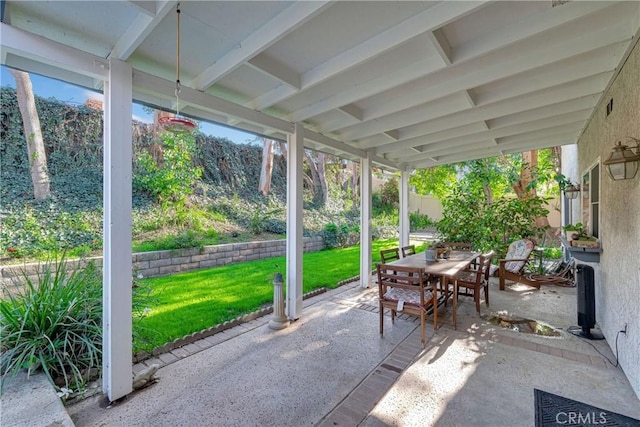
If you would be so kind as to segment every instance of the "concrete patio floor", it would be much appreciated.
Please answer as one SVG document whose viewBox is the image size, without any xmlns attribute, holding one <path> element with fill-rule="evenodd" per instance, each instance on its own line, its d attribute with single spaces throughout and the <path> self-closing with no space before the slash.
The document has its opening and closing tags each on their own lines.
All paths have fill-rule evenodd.
<svg viewBox="0 0 640 427">
<path fill-rule="evenodd" d="M 449 324 L 427 331 L 428 343 L 424 349 L 420 342 L 420 327 L 415 318 L 402 314 L 394 324 L 386 316 L 384 337 L 380 337 L 378 327 L 377 288 L 366 289 L 350 284 L 306 300 L 302 318 L 284 330 L 274 331 L 267 326 L 271 314 L 145 363 L 160 363 L 159 382 L 127 397 L 124 401 L 107 406 L 103 395 L 89 398 L 66 408 L 76 426 L 337 426 L 534 426 L 534 387 L 640 420 L 640 403 L 620 368 L 613 367 L 604 356 L 615 363 L 615 357 L 604 341 L 588 341 L 566 333 L 565 328 L 576 324 L 576 289 L 544 285 L 541 290 L 514 287 L 501 292 L 493 282 L 490 293 L 491 307 L 482 306 L 482 314 L 504 310 L 516 315 L 540 321 L 561 329 L 561 337 L 544 337 L 521 333 L 492 324 L 477 315 L 471 297 L 460 297 L 457 331 Z M 444 320 L 451 319 L 450 305 L 438 313 Z M 140 363 L 134 370 L 145 368 Z"/>
</svg>

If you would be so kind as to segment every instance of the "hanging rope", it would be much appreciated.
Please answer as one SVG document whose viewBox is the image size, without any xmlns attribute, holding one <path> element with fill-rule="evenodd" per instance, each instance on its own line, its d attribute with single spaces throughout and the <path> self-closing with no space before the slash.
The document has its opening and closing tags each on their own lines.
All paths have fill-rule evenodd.
<svg viewBox="0 0 640 427">
<path fill-rule="evenodd" d="M 180 2 L 178 2 L 176 7 L 177 19 L 177 26 L 176 49 L 176 87 L 175 91 L 176 99 L 176 116 L 179 116 L 179 111 L 180 105 L 179 101 L 180 87 L 180 32 L 180 18 L 181 14 L 180 7 Z"/>
</svg>

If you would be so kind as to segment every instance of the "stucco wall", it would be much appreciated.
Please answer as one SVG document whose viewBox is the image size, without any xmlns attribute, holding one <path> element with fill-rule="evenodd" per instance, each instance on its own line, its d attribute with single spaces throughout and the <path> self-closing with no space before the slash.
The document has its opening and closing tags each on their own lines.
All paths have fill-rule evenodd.
<svg viewBox="0 0 640 427">
<path fill-rule="evenodd" d="M 600 196 L 600 237 L 602 249 L 596 286 L 596 320 L 615 355 L 616 334 L 627 324 L 627 335 L 620 334 L 618 341 L 618 355 L 620 363 L 636 394 L 640 399 L 640 215 L 640 173 L 632 180 L 614 181 L 607 175 L 605 167 L 601 163 Z M 578 156 L 577 169 L 572 171 L 574 180 L 595 162 L 607 160 L 616 141 L 623 137 L 630 136 L 640 139 L 640 44 L 637 43 L 616 79 L 601 100 L 594 115 L 578 142 Z M 613 109 L 610 115 L 606 116 L 606 104 L 613 98 Z"/>
</svg>

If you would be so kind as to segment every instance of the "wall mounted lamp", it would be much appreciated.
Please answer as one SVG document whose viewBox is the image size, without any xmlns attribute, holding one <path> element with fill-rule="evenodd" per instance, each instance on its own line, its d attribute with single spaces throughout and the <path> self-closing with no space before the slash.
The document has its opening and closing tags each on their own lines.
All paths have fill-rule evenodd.
<svg viewBox="0 0 640 427">
<path fill-rule="evenodd" d="M 580 185 L 578 185 L 570 183 L 570 184 L 566 186 L 564 190 L 564 194 L 567 199 L 576 199 L 578 196 L 580 192 Z"/>
<path fill-rule="evenodd" d="M 621 180 L 634 178 L 638 170 L 640 162 L 640 140 L 632 137 L 626 137 L 617 141 L 609 158 L 602 163 L 606 165 L 608 173 L 613 180 Z M 636 144 L 635 151 L 627 145 L 623 145 L 623 140 L 629 140 Z"/>
</svg>

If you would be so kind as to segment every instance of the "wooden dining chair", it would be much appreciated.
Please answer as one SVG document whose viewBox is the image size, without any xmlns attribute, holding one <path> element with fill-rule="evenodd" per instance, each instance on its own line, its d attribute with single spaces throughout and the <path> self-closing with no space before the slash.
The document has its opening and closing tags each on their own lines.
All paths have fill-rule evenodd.
<svg viewBox="0 0 640 427">
<path fill-rule="evenodd" d="M 426 318 L 430 313 L 433 317 L 434 331 L 437 327 L 437 292 L 425 279 L 424 268 L 406 267 L 394 265 L 377 264 L 377 270 L 379 293 L 379 315 L 380 335 L 383 336 L 384 326 L 384 309 L 390 309 L 392 323 L 394 323 L 396 312 L 401 312 L 420 317 L 421 323 L 421 341 L 424 347 L 426 343 Z"/>
<path fill-rule="evenodd" d="M 452 284 L 457 279 L 458 289 L 458 295 L 473 296 L 477 313 L 480 314 L 480 292 L 484 289 L 485 298 L 485 302 L 488 307 L 489 303 L 489 272 L 491 261 L 495 254 L 492 250 L 491 252 L 479 256 L 477 269 L 471 266 L 455 275 L 450 279 Z"/>
<path fill-rule="evenodd" d="M 473 249 L 473 245 L 472 243 L 464 242 L 440 242 L 440 245 L 442 245 L 446 248 L 450 248 L 453 250 L 467 251 L 471 251 Z"/>
<path fill-rule="evenodd" d="M 402 256 L 403 258 L 409 255 L 411 255 L 416 254 L 416 250 L 415 245 L 409 245 L 401 248 Z"/>
<path fill-rule="evenodd" d="M 386 264 L 392 261 L 400 259 L 399 250 L 398 246 L 397 248 L 385 249 L 380 251 L 381 262 L 382 264 Z"/>
</svg>

